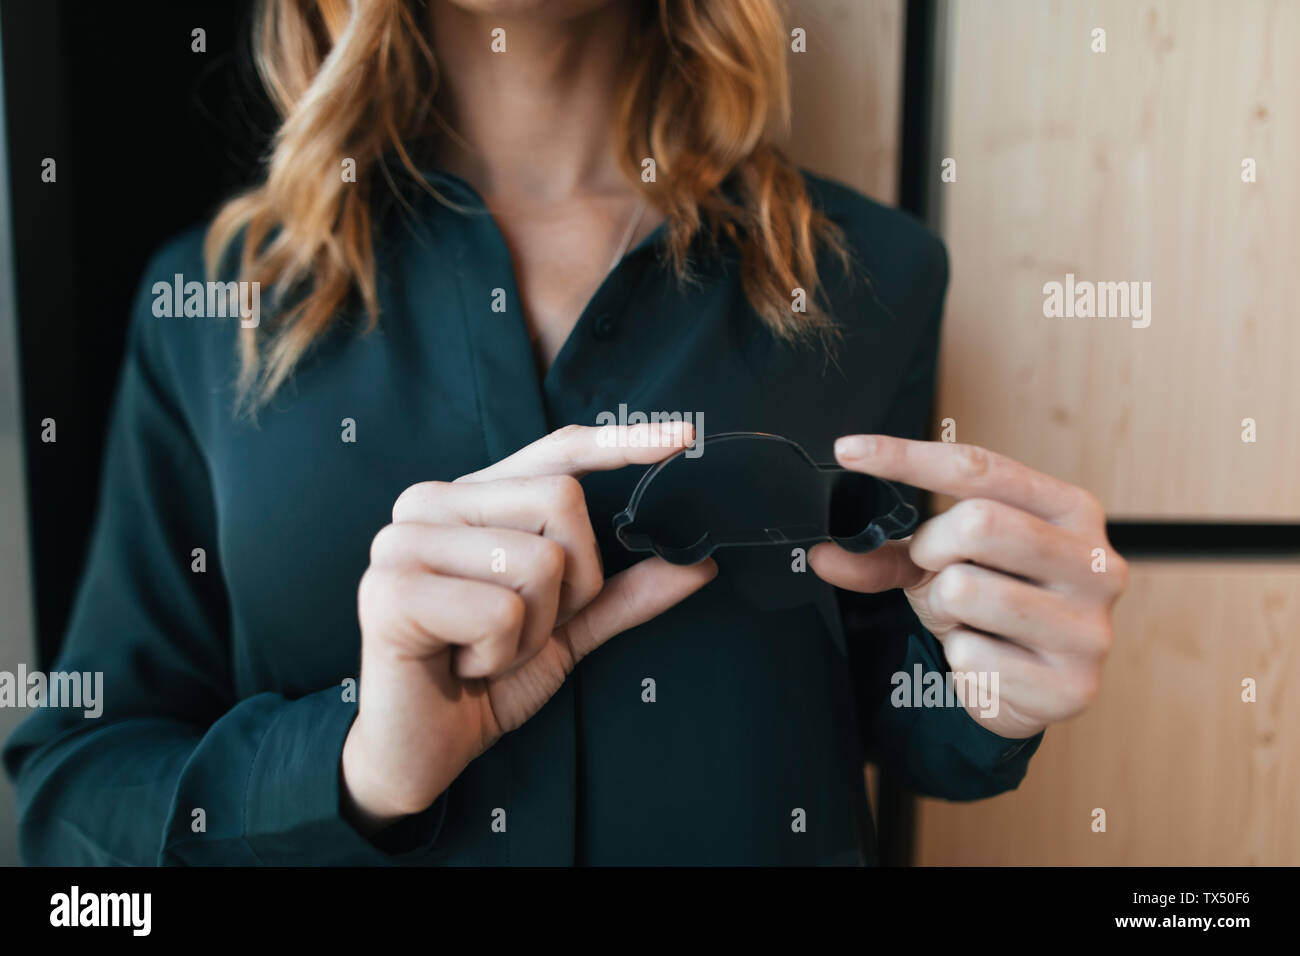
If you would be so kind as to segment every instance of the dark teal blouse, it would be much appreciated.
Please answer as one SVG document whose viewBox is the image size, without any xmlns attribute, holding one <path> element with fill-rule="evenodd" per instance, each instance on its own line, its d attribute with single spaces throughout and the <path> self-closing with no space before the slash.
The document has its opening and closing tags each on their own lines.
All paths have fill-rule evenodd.
<svg viewBox="0 0 1300 956">
<path fill-rule="evenodd" d="M 920 792 L 956 799 L 980 798 L 1017 786 L 1041 737 L 1012 742 L 984 730 L 961 708 L 892 707 L 890 674 L 946 668 L 938 642 L 921 628 L 899 591 L 873 598 L 839 595 L 811 573 L 786 575 L 788 591 L 755 595 L 724 551 L 716 581 L 657 619 L 616 637 L 588 658 L 537 716 L 470 765 L 430 809 L 367 841 L 340 816 L 339 754 L 357 708 L 344 683 L 358 674 L 357 588 L 372 540 L 407 485 L 474 472 L 567 423 L 596 424 L 600 411 L 702 411 L 705 432 L 772 431 L 800 442 L 817 460 L 830 460 L 835 437 L 859 431 L 921 437 L 931 402 L 947 262 L 943 244 L 915 220 L 823 179 L 806 177 L 815 200 L 845 231 L 860 267 L 856 279 L 824 266 L 830 304 L 844 334 L 834 352 L 782 344 L 764 330 L 742 295 L 737 250 L 696 245 L 693 283 L 680 284 L 660 258 L 662 227 L 628 253 L 596 291 L 549 371 L 539 380 L 504 239 L 478 196 L 459 178 L 431 172 L 430 182 L 475 213 L 456 212 L 428 198 L 384 220 L 377 246 L 382 319 L 370 335 L 350 311 L 308 355 L 290 383 L 253 422 L 232 415 L 236 321 L 154 316 L 153 283 L 203 278 L 198 229 L 171 242 L 149 263 L 137 301 L 109 439 L 96 531 L 63 650 L 52 670 L 104 672 L 104 715 L 38 710 L 10 738 L 3 759 L 19 790 L 22 853 L 29 864 L 870 864 L 875 844 L 862 770 L 869 755 L 896 770 Z M 631 468 L 582 480 L 608 574 L 632 564 L 610 527 L 643 469 Z M 643 679 L 655 680 L 655 701 L 643 700 Z M 207 569 L 195 571 L 194 548 L 204 549 Z M 770 558 L 790 564 L 788 546 Z"/>
</svg>

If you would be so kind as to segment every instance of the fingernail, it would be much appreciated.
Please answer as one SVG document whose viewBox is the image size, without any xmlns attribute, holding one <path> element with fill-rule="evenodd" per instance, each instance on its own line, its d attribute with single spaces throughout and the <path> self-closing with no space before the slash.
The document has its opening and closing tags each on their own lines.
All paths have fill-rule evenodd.
<svg viewBox="0 0 1300 956">
<path fill-rule="evenodd" d="M 871 451 L 872 443 L 867 437 L 858 435 L 840 437 L 835 444 L 835 455 L 841 459 L 851 458 L 855 459 L 866 457 Z"/>
</svg>

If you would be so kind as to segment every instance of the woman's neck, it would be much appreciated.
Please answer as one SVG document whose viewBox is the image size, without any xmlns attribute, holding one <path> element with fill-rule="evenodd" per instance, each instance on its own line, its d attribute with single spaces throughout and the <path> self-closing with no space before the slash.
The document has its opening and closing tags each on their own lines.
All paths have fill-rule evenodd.
<svg viewBox="0 0 1300 956">
<path fill-rule="evenodd" d="M 432 0 L 431 7 L 432 48 L 439 67 L 438 111 L 464 143 L 444 135 L 439 142 L 439 163 L 471 183 L 482 194 L 504 202 L 553 203 L 584 195 L 623 191 L 627 188 L 617 168 L 609 135 L 615 93 L 635 4 L 611 1 L 592 12 L 567 19 L 523 18 L 474 13 L 445 0 Z M 505 52 L 494 52 L 494 29 L 504 29 Z"/>
</svg>

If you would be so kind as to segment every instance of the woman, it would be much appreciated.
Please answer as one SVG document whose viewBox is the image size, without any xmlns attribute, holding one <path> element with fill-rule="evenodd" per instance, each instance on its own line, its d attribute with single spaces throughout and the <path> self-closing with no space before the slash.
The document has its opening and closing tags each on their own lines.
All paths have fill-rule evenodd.
<svg viewBox="0 0 1300 956">
<path fill-rule="evenodd" d="M 111 434 L 99 524 L 58 670 L 104 671 L 104 717 L 94 722 L 56 710 L 38 712 L 10 740 L 5 760 L 21 791 L 23 852 L 30 863 L 308 864 L 335 863 L 862 863 L 875 859 L 861 764 L 869 752 L 928 794 L 973 799 L 1016 786 L 1047 724 L 1080 712 L 1095 694 L 1125 573 L 1090 494 L 973 447 L 915 441 L 927 425 L 947 264 L 941 243 L 909 218 L 789 166 L 769 138 L 785 112 L 785 32 L 773 2 L 704 0 L 430 0 L 268 0 L 259 24 L 259 64 L 283 120 L 263 185 L 225 206 L 209 229 L 171 242 L 147 268 Z M 610 525 L 643 468 L 698 437 L 691 428 L 624 428 L 599 438 L 593 423 L 618 407 L 690 411 L 712 431 L 759 430 L 789 436 L 821 459 L 962 499 L 907 540 L 861 556 L 821 543 L 806 555 L 760 548 L 791 571 L 761 594 L 733 552 L 687 567 L 636 559 L 615 542 Z M 261 323 L 165 315 L 150 290 L 208 270 L 274 292 Z M 996 674 L 999 706 L 912 707 L 891 692 L 916 671 Z M 835 588 L 857 619 L 846 641 Z"/>
</svg>

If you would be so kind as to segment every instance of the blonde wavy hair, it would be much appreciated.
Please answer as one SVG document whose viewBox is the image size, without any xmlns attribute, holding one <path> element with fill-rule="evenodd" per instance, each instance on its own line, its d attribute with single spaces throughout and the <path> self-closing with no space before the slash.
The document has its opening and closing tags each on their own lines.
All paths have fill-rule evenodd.
<svg viewBox="0 0 1300 956">
<path fill-rule="evenodd" d="M 222 206 L 207 233 L 203 252 L 211 276 L 237 245 L 239 279 L 258 282 L 284 305 L 261 329 L 241 329 L 239 395 L 253 409 L 272 398 L 312 343 L 324 334 L 350 300 L 360 303 L 372 328 L 379 317 L 373 230 L 380 189 L 399 190 L 392 159 L 435 197 L 419 169 L 442 122 L 433 107 L 439 71 L 417 15 L 418 0 L 260 0 L 252 31 L 255 64 L 280 119 L 262 183 Z M 764 324 L 783 341 L 827 340 L 835 327 L 823 307 L 816 253 L 826 247 L 846 266 L 849 260 L 842 234 L 811 202 L 801 175 L 774 142 L 788 129 L 790 103 L 785 55 L 786 35 L 781 0 L 642 0 L 644 21 L 635 33 L 617 93 L 613 130 L 620 168 L 667 220 L 667 254 L 679 279 L 690 278 L 689 248 L 697 235 L 725 236 L 740 248 L 743 293 Z M 343 182 L 340 157 L 355 159 L 356 182 Z M 656 183 L 641 182 L 642 159 L 655 159 Z M 807 292 L 806 312 L 791 308 L 796 287 Z"/>
</svg>

